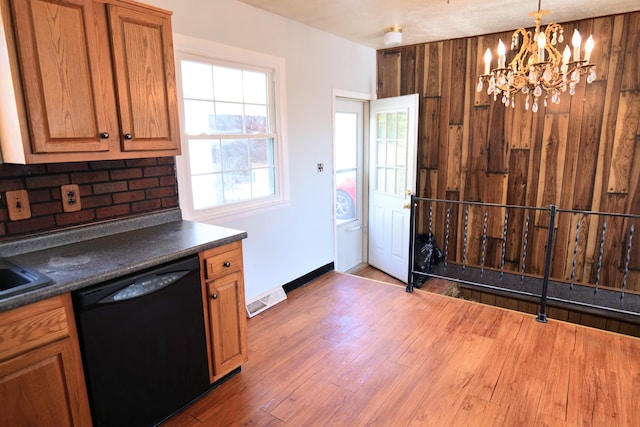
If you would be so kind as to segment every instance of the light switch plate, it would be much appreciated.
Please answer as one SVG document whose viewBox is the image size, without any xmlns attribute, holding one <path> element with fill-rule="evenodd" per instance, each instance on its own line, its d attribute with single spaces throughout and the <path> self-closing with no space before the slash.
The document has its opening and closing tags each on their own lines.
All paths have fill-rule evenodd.
<svg viewBox="0 0 640 427">
<path fill-rule="evenodd" d="M 81 210 L 81 206 L 79 188 L 78 184 L 62 185 L 61 188 L 61 196 L 63 207 L 64 212 L 73 212 Z"/>
<path fill-rule="evenodd" d="M 7 191 L 5 196 L 10 220 L 14 221 L 27 219 L 31 217 L 31 213 L 29 200 L 27 190 L 15 190 L 13 191 Z"/>
</svg>

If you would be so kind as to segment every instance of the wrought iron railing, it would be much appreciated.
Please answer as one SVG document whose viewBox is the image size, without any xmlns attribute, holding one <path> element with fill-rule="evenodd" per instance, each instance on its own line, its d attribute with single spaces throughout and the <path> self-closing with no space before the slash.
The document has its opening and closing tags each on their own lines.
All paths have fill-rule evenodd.
<svg viewBox="0 0 640 427">
<path fill-rule="evenodd" d="M 536 207 L 422 198 L 413 196 L 411 203 L 411 233 L 409 274 L 407 292 L 412 292 L 417 283 L 429 277 L 445 279 L 473 288 L 480 288 L 497 295 L 514 297 L 539 304 L 537 320 L 546 322 L 548 305 L 633 323 L 640 324 L 640 242 L 634 242 L 634 232 L 640 225 L 640 215 L 560 209 L 554 205 L 547 207 Z M 422 248 L 415 243 L 425 243 L 424 237 L 432 235 L 441 258 L 432 256 L 428 263 L 419 262 Z"/>
</svg>

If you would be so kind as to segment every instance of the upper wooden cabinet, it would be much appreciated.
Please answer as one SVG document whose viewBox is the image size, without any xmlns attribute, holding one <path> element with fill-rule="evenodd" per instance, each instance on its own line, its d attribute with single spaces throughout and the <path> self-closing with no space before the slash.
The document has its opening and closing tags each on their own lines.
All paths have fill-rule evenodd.
<svg viewBox="0 0 640 427">
<path fill-rule="evenodd" d="M 13 63 L 11 71 L 16 88 L 19 117 L 22 123 L 8 123 L 5 117 L 0 126 L 22 126 L 22 141 L 2 141 L 3 161 L 15 163 L 41 163 L 180 155 L 178 109 L 170 16 L 169 12 L 127 1 L 93 0 L 2 0 L 3 12 L 7 56 Z"/>
<path fill-rule="evenodd" d="M 109 10 L 111 41 L 120 115 L 122 146 L 123 151 L 168 150 L 177 150 L 179 146 L 179 138 L 176 82 L 170 16 L 163 14 L 110 5 Z"/>
</svg>

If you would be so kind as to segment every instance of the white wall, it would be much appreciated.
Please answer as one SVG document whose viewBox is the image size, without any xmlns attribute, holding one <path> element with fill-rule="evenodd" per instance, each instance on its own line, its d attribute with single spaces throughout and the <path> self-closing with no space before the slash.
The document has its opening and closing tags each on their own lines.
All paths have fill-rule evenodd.
<svg viewBox="0 0 640 427">
<path fill-rule="evenodd" d="M 334 89 L 375 95 L 375 50 L 348 41 L 243 4 L 234 0 L 146 0 L 147 3 L 173 11 L 173 32 L 285 58 L 286 64 L 288 142 L 290 190 L 290 203 L 259 215 L 214 222 L 216 224 L 248 231 L 248 237 L 244 242 L 245 283 L 247 301 L 334 261 L 332 150 L 332 93 Z M 325 168 L 323 174 L 316 171 L 316 163 L 324 163 Z"/>
</svg>

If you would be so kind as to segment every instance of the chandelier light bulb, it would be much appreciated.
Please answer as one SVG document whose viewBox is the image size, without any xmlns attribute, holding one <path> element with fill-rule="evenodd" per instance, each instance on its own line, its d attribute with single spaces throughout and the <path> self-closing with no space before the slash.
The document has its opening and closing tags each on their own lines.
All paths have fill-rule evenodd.
<svg viewBox="0 0 640 427">
<path fill-rule="evenodd" d="M 565 65 L 569 63 L 571 58 L 571 50 L 568 45 L 566 45 L 563 52 L 563 64 Z"/>
<path fill-rule="evenodd" d="M 544 33 L 540 33 L 538 36 L 538 42 L 537 40 L 538 50 L 538 62 L 542 63 L 543 61 L 544 63 L 544 51 L 546 44 L 546 37 Z"/>
<path fill-rule="evenodd" d="M 590 35 L 585 44 L 585 58 L 584 58 L 587 63 L 589 63 L 592 50 L 593 50 L 594 45 L 594 41 L 592 36 Z"/>
<path fill-rule="evenodd" d="M 573 61 L 576 62 L 580 60 L 580 54 L 581 36 L 578 30 L 576 29 L 575 28 L 572 39 L 573 53 Z"/>
<path fill-rule="evenodd" d="M 506 58 L 505 53 L 506 55 L 506 48 L 504 44 L 500 38 L 497 51 L 498 53 L 498 68 L 505 68 L 505 64 Z"/>
<path fill-rule="evenodd" d="M 492 57 L 491 52 L 489 48 L 487 48 L 486 52 L 485 50 L 484 58 L 485 70 L 484 74 L 487 75 L 490 73 L 490 65 Z"/>
</svg>

